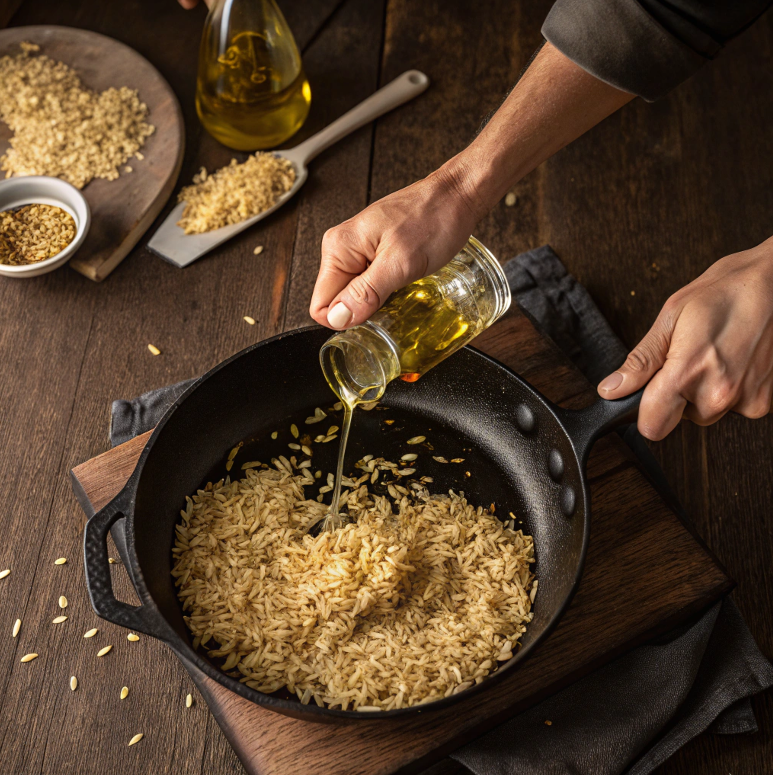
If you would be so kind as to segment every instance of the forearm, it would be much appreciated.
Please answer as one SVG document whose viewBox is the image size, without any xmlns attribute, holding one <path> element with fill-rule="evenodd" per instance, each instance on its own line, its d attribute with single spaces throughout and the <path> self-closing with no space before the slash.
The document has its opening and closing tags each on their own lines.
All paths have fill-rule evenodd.
<svg viewBox="0 0 773 775">
<path fill-rule="evenodd" d="M 635 97 L 607 84 L 586 72 L 548 43 L 543 47 L 519 82 L 474 142 L 435 173 L 456 187 L 479 220 L 496 204 L 515 183 L 555 153 Z"/>
</svg>

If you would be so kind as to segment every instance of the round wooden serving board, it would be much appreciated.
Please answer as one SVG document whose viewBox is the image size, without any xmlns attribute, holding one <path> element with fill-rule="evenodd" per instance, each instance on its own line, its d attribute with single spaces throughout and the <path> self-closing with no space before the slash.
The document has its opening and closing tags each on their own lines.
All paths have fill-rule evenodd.
<svg viewBox="0 0 773 775">
<path fill-rule="evenodd" d="M 85 86 L 95 90 L 126 86 L 137 90 L 140 98 L 149 108 L 148 121 L 156 127 L 142 149 L 143 160 L 132 157 L 127 163 L 134 171 L 122 174 L 115 180 L 93 179 L 83 190 L 92 212 L 91 229 L 84 244 L 69 263 L 73 268 L 96 282 L 104 279 L 132 249 L 160 212 L 172 192 L 179 174 L 184 150 L 184 124 L 178 101 L 169 84 L 147 60 L 131 48 L 109 37 L 92 32 L 63 26 L 28 26 L 0 30 L 0 56 L 20 53 L 19 43 L 27 41 L 41 45 L 40 53 L 66 64 L 76 70 Z M 6 125 L 0 122 L 0 155 L 5 153 L 12 133 Z"/>
</svg>

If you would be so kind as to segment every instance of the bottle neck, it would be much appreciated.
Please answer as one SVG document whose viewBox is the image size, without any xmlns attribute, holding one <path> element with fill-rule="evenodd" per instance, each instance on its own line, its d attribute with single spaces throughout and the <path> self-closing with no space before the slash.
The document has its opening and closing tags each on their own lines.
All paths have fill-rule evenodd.
<svg viewBox="0 0 773 775">
<path fill-rule="evenodd" d="M 400 362 L 394 344 L 389 336 L 375 324 L 367 323 L 334 335 L 320 349 L 320 359 L 322 370 L 329 385 L 343 403 L 351 406 L 361 403 L 370 403 L 379 400 L 383 395 L 389 382 L 400 375 Z"/>
</svg>

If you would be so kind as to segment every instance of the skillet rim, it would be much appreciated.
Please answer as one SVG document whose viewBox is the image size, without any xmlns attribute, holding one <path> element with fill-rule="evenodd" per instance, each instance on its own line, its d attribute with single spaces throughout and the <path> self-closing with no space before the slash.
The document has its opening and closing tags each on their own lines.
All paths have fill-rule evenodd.
<svg viewBox="0 0 773 775">
<path fill-rule="evenodd" d="M 148 591 L 136 552 L 134 524 L 136 496 L 143 470 L 153 446 L 177 408 L 205 381 L 238 359 L 257 349 L 282 340 L 325 330 L 322 326 L 315 325 L 284 332 L 244 348 L 213 367 L 189 386 L 166 411 L 143 448 L 134 470 L 121 491 L 112 501 L 123 506 L 130 577 L 153 630 L 150 634 L 165 643 L 185 665 L 194 666 L 208 677 L 247 700 L 278 713 L 319 723 L 377 721 L 443 710 L 459 702 L 471 699 L 522 664 L 553 631 L 571 603 L 579 587 L 586 560 L 590 536 L 590 497 L 584 462 L 563 418 L 565 410 L 557 406 L 511 369 L 496 359 L 469 345 L 463 347 L 505 373 L 509 379 L 514 379 L 550 412 L 559 428 L 568 439 L 581 476 L 584 521 L 581 551 L 569 593 L 540 633 L 511 659 L 483 681 L 458 694 L 410 707 L 370 713 L 300 704 L 297 700 L 287 700 L 257 691 L 227 675 L 199 655 L 171 626 Z M 577 509 L 573 518 L 578 518 Z"/>
</svg>

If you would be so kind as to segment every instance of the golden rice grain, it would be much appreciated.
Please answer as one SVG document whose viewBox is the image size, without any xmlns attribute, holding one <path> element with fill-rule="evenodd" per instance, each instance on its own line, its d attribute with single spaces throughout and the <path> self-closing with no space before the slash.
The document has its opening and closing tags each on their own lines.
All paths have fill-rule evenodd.
<svg viewBox="0 0 773 775">
<path fill-rule="evenodd" d="M 56 559 L 54 563 L 56 565 L 62 565 L 66 564 L 67 560 L 67 559 L 63 557 L 59 557 L 61 558 Z"/>
<path fill-rule="evenodd" d="M 406 442 L 407 444 L 412 445 L 418 444 L 423 442 L 427 439 L 425 438 L 427 437 L 419 435 L 421 436 L 417 436 L 413 437 Z"/>
<path fill-rule="evenodd" d="M 509 191 L 505 198 L 505 205 L 509 207 L 514 206 L 517 201 L 517 197 L 515 193 Z"/>
<path fill-rule="evenodd" d="M 245 322 L 252 326 L 256 324 L 256 323 L 255 319 L 250 316 L 244 316 L 243 319 Z"/>
<path fill-rule="evenodd" d="M 240 222 L 269 209 L 286 193 L 291 189 L 296 178 L 295 169 L 291 162 L 269 153 L 257 152 L 240 164 L 234 159 L 226 166 L 185 187 L 179 192 L 178 201 L 185 202 L 185 207 L 178 224 L 187 234 L 202 233 Z"/>
<path fill-rule="evenodd" d="M 139 733 L 133 736 L 128 744 L 130 746 L 134 745 L 143 739 L 144 735 L 143 733 Z"/>
<path fill-rule="evenodd" d="M 191 694 L 189 694 L 191 693 L 187 694 L 185 702 L 186 708 L 190 708 L 192 706 L 193 702 L 193 698 Z"/>
<path fill-rule="evenodd" d="M 10 575 L 11 572 L 10 569 L 5 569 L 2 571 L 0 571 L 0 579 L 3 579 Z"/>
<path fill-rule="evenodd" d="M 129 688 L 125 686 L 121 688 L 120 695 L 120 699 L 123 700 L 128 696 L 129 692 Z"/>
<path fill-rule="evenodd" d="M 20 619 L 17 619 L 14 624 L 12 631 L 12 638 L 16 638 L 20 630 L 21 626 L 22 623 Z"/>
<path fill-rule="evenodd" d="M 68 606 L 68 602 L 67 598 L 63 595 L 59 597 L 58 603 L 59 607 L 63 609 L 67 607 Z"/>
<path fill-rule="evenodd" d="M 97 657 L 102 657 L 111 651 L 112 647 L 112 645 L 108 645 L 99 650 L 98 654 L 97 652 Z"/>
<path fill-rule="evenodd" d="M 88 631 L 84 633 L 83 638 L 87 638 L 86 639 L 94 637 L 98 632 L 98 628 L 93 628 L 88 630 Z"/>
<path fill-rule="evenodd" d="M 114 558 L 110 557 L 109 556 L 108 561 L 110 564 L 114 564 L 117 562 Z"/>
<path fill-rule="evenodd" d="M 139 641 L 139 637 L 135 634 L 130 632 L 127 636 L 127 640 L 131 642 L 135 642 Z"/>
<path fill-rule="evenodd" d="M 76 676 L 71 676 L 69 684 L 70 686 L 71 691 L 75 691 L 77 689 L 78 685 L 78 680 Z"/>
<path fill-rule="evenodd" d="M 291 433 L 295 439 L 299 438 L 299 431 L 298 427 L 294 424 L 291 424 L 290 429 Z"/>
<path fill-rule="evenodd" d="M 159 348 L 152 344 L 148 344 L 147 347 L 149 351 L 150 351 L 152 355 L 157 356 L 161 354 L 161 350 Z"/>
<path fill-rule="evenodd" d="M 271 438 L 272 440 L 276 440 L 278 436 L 278 431 L 277 433 L 276 431 L 271 433 Z"/>
<path fill-rule="evenodd" d="M 254 247 L 253 254 L 255 255 L 259 255 L 263 252 L 264 248 L 265 247 L 261 245 Z"/>
<path fill-rule="evenodd" d="M 519 640 L 532 618 L 530 592 L 534 579 L 530 567 L 534 560 L 532 538 L 506 528 L 490 511 L 470 505 L 461 494 L 431 495 L 421 486 L 415 496 L 404 486 L 387 485 L 394 501 L 367 491 L 368 470 L 358 479 L 345 479 L 344 511 L 350 521 L 333 531 L 309 532 L 327 515 L 327 506 L 306 496 L 307 472 L 296 473 L 289 461 L 275 460 L 275 469 L 249 469 L 241 480 L 218 483 L 188 498 L 173 550 L 173 576 L 186 623 L 194 639 L 223 670 L 237 671 L 246 686 L 268 694 L 286 688 L 302 702 L 351 710 L 366 708 L 393 709 L 438 699 L 474 685 L 498 667 L 498 657 Z M 369 460 L 362 465 L 395 471 L 395 463 Z M 242 599 L 245 605 L 228 605 Z"/>
<path fill-rule="evenodd" d="M 62 178 L 80 189 L 94 178 L 113 180 L 119 178 L 119 167 L 141 148 L 155 128 L 146 122 L 148 107 L 140 101 L 137 91 L 125 87 L 108 89 L 100 92 L 86 88 L 75 70 L 46 56 L 31 56 L 31 49 L 22 47 L 21 55 L 0 57 L 0 116 L 13 132 L 8 149 L 0 161 L 0 167 L 7 172 L 7 176 L 45 175 Z"/>
<path fill-rule="evenodd" d="M 29 653 L 22 657 L 20 661 L 22 662 L 20 663 L 26 663 L 31 661 L 37 658 L 39 654 L 35 653 Z"/>
<path fill-rule="evenodd" d="M 55 617 L 52 621 L 52 623 L 57 624 L 58 624 L 62 623 L 68 619 L 69 618 L 65 615 Z"/>
</svg>

